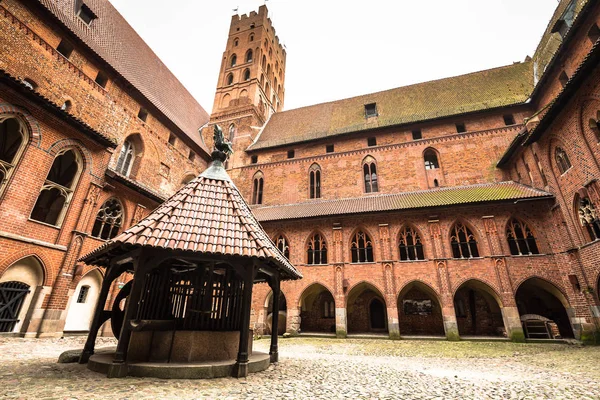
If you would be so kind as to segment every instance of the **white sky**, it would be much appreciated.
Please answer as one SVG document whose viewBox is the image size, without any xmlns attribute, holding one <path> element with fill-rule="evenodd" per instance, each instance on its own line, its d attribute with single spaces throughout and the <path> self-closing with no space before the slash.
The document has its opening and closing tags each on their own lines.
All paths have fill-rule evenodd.
<svg viewBox="0 0 600 400">
<path fill-rule="evenodd" d="M 557 0 L 379 0 L 359 1 L 353 0 L 268 0 L 267 5 L 277 34 L 287 49 L 287 58 L 285 110 L 450 76 L 506 65 L 532 55 L 557 5 Z M 221 59 L 226 43 L 232 10 L 239 6 L 240 15 L 257 9 L 265 1 L 259 0 L 110 0 L 126 19 L 207 111 L 211 112 Z"/>
</svg>

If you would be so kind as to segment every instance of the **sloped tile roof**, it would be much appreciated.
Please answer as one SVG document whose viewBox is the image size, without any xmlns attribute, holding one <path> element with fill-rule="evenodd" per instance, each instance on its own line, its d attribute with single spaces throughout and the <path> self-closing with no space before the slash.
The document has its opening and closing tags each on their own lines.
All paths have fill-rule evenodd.
<svg viewBox="0 0 600 400">
<path fill-rule="evenodd" d="M 332 102 L 320 104 L 273 114 L 269 121 L 255 142 L 247 150 L 254 150 L 330 137 L 336 135 L 396 125 L 406 124 L 517 104 L 522 104 L 528 99 L 533 89 L 532 62 L 524 62 L 460 76 L 432 81 L 417 84 Z M 364 104 L 376 103 L 378 116 L 367 121 L 364 110 Z"/>
<path fill-rule="evenodd" d="M 494 202 L 522 199 L 543 199 L 552 198 L 553 194 L 514 182 L 507 182 L 493 183 L 410 192 L 391 194 L 370 195 L 362 197 L 332 200 L 325 200 L 274 206 L 260 206 L 251 208 L 260 222 L 349 214 L 388 211 L 437 207 L 464 204 Z"/>
<path fill-rule="evenodd" d="M 102 59 L 110 65 L 139 91 L 159 110 L 201 148 L 209 153 L 197 130 L 209 121 L 209 117 L 206 112 L 181 83 L 112 5 L 108 0 L 85 0 L 84 2 L 98 18 L 88 26 L 75 14 L 75 0 L 36 0 Z"/>
<path fill-rule="evenodd" d="M 89 264 L 106 266 L 110 258 L 137 247 L 159 248 L 189 254 L 217 255 L 260 259 L 275 265 L 282 273 L 282 279 L 297 279 L 302 276 L 282 254 L 263 230 L 240 193 L 220 164 L 215 162 L 203 173 L 185 186 L 143 220 L 80 259 Z"/>
</svg>

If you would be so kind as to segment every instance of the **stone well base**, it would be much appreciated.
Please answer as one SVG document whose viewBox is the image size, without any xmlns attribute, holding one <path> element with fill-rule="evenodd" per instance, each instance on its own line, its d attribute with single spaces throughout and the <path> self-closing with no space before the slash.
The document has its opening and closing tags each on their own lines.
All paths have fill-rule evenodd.
<svg viewBox="0 0 600 400">
<path fill-rule="evenodd" d="M 224 377 L 228 377 L 232 376 L 236 362 L 233 360 L 219 361 L 176 363 L 144 362 L 128 362 L 126 365 L 128 376 L 141 377 L 150 377 L 166 379 L 203 379 Z M 114 358 L 114 353 L 104 353 L 102 354 L 95 354 L 91 356 L 87 365 L 90 370 L 102 373 L 106 375 Z M 259 372 L 267 369 L 270 364 L 270 355 L 263 353 L 255 352 L 249 357 L 248 372 L 251 373 Z"/>
</svg>

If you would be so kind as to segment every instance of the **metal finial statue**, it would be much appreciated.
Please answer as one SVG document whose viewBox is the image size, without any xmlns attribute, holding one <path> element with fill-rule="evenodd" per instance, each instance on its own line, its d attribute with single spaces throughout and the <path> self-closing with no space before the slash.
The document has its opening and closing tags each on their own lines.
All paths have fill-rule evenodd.
<svg viewBox="0 0 600 400">
<path fill-rule="evenodd" d="M 214 143 L 215 149 L 213 152 L 213 158 L 215 158 L 215 153 L 220 153 L 224 155 L 223 163 L 232 153 L 233 155 L 233 150 L 230 142 L 225 139 L 222 130 L 219 125 L 215 124 L 214 127 Z M 217 157 L 220 158 L 222 157 Z"/>
</svg>

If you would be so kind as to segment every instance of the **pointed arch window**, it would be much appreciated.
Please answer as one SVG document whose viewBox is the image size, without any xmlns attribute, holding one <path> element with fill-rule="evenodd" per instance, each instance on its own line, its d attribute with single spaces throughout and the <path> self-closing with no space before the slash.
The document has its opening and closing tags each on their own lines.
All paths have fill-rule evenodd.
<svg viewBox="0 0 600 400">
<path fill-rule="evenodd" d="M 229 140 L 230 142 L 234 140 L 233 139 L 235 135 L 235 126 L 232 122 L 229 127 Z"/>
<path fill-rule="evenodd" d="M 245 69 L 243 75 L 243 80 L 245 81 L 249 81 L 251 76 L 250 74 L 250 70 L 249 69 Z"/>
<path fill-rule="evenodd" d="M 226 82 L 227 85 L 232 85 L 233 83 L 233 79 L 234 81 L 233 73 L 232 75 L 231 73 L 227 75 Z"/>
<path fill-rule="evenodd" d="M 352 239 L 351 246 L 351 253 L 352 263 L 356 263 L 373 262 L 374 260 L 373 251 L 373 247 L 371 239 L 365 232 L 361 231 L 357 231 L 354 235 Z"/>
<path fill-rule="evenodd" d="M 327 248 L 326 243 L 324 239 L 321 235 L 317 233 L 312 236 L 309 241 L 307 247 L 307 264 L 312 265 L 327 264 Z"/>
<path fill-rule="evenodd" d="M 539 254 L 539 249 L 538 249 L 535 237 L 532 231 L 526 223 L 513 217 L 508 223 L 506 231 L 507 240 L 508 242 L 510 251 L 512 255 L 522 255 Z"/>
<path fill-rule="evenodd" d="M 14 115 L 2 115 L 0 118 L 0 192 L 1 194 L 14 170 L 17 163 L 20 158 L 29 139 L 29 135 L 25 125 L 18 120 Z"/>
<path fill-rule="evenodd" d="M 263 70 L 266 70 L 266 57 L 264 54 L 262 58 L 261 65 Z"/>
<path fill-rule="evenodd" d="M 100 239 L 107 240 L 114 238 L 118 233 L 123 221 L 123 208 L 120 202 L 115 198 L 111 198 L 104 203 L 97 214 L 95 222 L 92 231 L 92 236 Z"/>
<path fill-rule="evenodd" d="M 378 192 L 378 182 L 377 169 L 375 161 L 372 157 L 368 157 L 363 163 L 363 172 L 365 193 L 373 193 Z"/>
<path fill-rule="evenodd" d="M 262 204 L 263 202 L 263 191 L 264 181 L 263 177 L 261 173 L 257 173 L 254 178 L 253 183 L 252 204 Z"/>
<path fill-rule="evenodd" d="M 249 49 L 246 54 L 245 61 L 247 63 L 252 62 L 253 60 L 253 53 L 252 49 Z"/>
<path fill-rule="evenodd" d="M 238 55 L 234 54 L 231 56 L 230 63 L 230 67 L 232 67 L 236 66 L 237 62 L 237 56 Z"/>
<path fill-rule="evenodd" d="M 557 166 L 561 174 L 563 174 L 568 171 L 567 170 L 571 168 L 571 164 L 568 156 L 564 150 L 560 147 L 556 147 L 555 152 L 555 160 L 557 164 Z"/>
<path fill-rule="evenodd" d="M 289 244 L 287 240 L 283 235 L 279 235 L 276 239 L 275 242 L 277 247 L 280 251 L 286 258 L 287 259 L 289 259 L 290 252 L 289 251 Z"/>
<path fill-rule="evenodd" d="M 130 175 L 135 155 L 135 148 L 131 140 L 126 140 L 123 144 L 121 148 L 117 162 L 116 171 L 120 174 L 128 177 Z"/>
<path fill-rule="evenodd" d="M 458 221 L 451 229 L 451 249 L 452 247 L 453 258 L 468 258 L 479 257 L 479 253 L 476 239 L 472 232 L 468 227 Z"/>
<path fill-rule="evenodd" d="M 590 118 L 589 122 L 589 126 L 592 131 L 594 134 L 597 142 L 600 142 L 600 111 L 598 111 L 597 114 L 596 118 Z"/>
<path fill-rule="evenodd" d="M 422 241 L 418 232 L 413 228 L 409 226 L 406 226 L 401 229 L 399 236 L 399 248 L 400 260 L 404 261 L 413 260 L 425 260 Z"/>
<path fill-rule="evenodd" d="M 435 151 L 431 149 L 429 149 L 424 152 L 424 159 L 425 169 L 427 170 L 438 169 L 439 167 L 439 163 L 437 155 Z"/>
<path fill-rule="evenodd" d="M 600 239 L 600 219 L 596 210 L 594 206 L 588 198 L 582 198 L 578 200 L 578 214 L 581 225 L 585 228 L 591 241 L 594 241 Z"/>
<path fill-rule="evenodd" d="M 59 226 L 62 222 L 65 212 L 72 197 L 74 188 L 76 185 L 80 175 L 82 163 L 77 152 L 72 149 L 65 149 L 57 154 L 36 202 L 31 214 L 31 219 L 52 225 Z"/>
<path fill-rule="evenodd" d="M 316 199 L 321 198 L 321 167 L 317 164 L 313 164 L 310 169 L 309 174 L 309 193 L 311 199 Z"/>
</svg>

